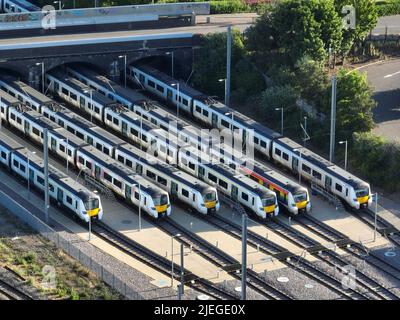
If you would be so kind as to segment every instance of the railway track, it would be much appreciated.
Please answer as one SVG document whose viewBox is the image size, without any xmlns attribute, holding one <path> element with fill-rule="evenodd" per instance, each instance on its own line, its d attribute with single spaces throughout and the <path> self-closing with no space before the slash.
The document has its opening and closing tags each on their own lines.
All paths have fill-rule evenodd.
<svg viewBox="0 0 400 320">
<path fill-rule="evenodd" d="M 171 276 L 171 262 L 167 259 L 157 254 L 108 226 L 102 222 L 98 222 L 92 225 L 92 230 L 94 234 L 120 250 L 137 259 L 156 270 L 166 275 Z M 185 285 L 210 296 L 218 300 L 236 300 L 238 297 L 220 288 L 209 281 L 195 276 L 187 270 L 184 270 L 187 279 L 189 279 L 185 284 Z M 174 278 L 178 280 L 180 279 L 180 267 L 174 263 Z"/>
<path fill-rule="evenodd" d="M 6 299 L 11 300 L 33 300 L 33 298 L 22 290 L 20 289 L 16 286 L 10 283 L 3 279 L 0 279 L 0 295 L 3 295 Z"/>
<path fill-rule="evenodd" d="M 179 240 L 205 258 L 225 270 L 233 266 L 234 266 L 236 270 L 240 270 L 241 266 L 238 261 L 195 234 L 180 225 L 171 219 L 160 221 L 156 225 L 166 232 L 173 235 L 179 233 L 180 235 Z M 255 291 L 268 299 L 275 300 L 288 300 L 293 298 L 282 292 L 266 282 L 260 275 L 252 270 L 248 269 L 247 272 L 247 285 Z M 233 270 L 230 274 L 234 277 L 240 280 L 242 278 L 237 274 Z"/>
<path fill-rule="evenodd" d="M 296 217 L 296 221 L 305 228 L 336 246 L 340 246 L 342 250 L 360 259 L 364 260 L 367 254 L 373 257 L 368 262 L 375 267 L 380 270 L 399 280 L 400 271 L 378 256 L 366 252 L 364 247 L 361 244 L 355 243 L 339 232 L 315 218 L 309 215 Z M 298 232 L 291 227 L 276 219 L 265 225 L 272 227 L 274 231 L 280 234 L 293 243 L 295 243 L 305 249 L 314 247 L 316 249 L 313 254 L 321 258 L 332 266 L 342 268 L 349 264 L 346 260 L 330 250 L 326 250 L 322 246 L 319 251 L 317 242 L 303 235 L 299 236 Z M 364 273 L 359 270 L 355 270 L 356 274 L 356 281 L 358 285 L 372 295 L 382 299 L 394 299 L 399 300 L 398 296 Z"/>
</svg>

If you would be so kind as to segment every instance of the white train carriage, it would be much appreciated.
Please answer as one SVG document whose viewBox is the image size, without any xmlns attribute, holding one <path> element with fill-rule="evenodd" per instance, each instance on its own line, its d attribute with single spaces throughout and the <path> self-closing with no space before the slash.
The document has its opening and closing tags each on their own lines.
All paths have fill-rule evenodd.
<svg viewBox="0 0 400 320">
<path fill-rule="evenodd" d="M 75 78 L 116 102 L 125 106 L 130 110 L 134 112 L 140 117 L 150 122 L 164 130 L 177 135 L 179 140 L 190 144 L 203 151 L 208 153 L 210 144 L 212 144 L 211 137 L 203 135 L 201 131 L 161 108 L 156 102 L 149 99 L 138 90 L 123 87 L 104 76 L 100 75 L 84 66 L 67 67 L 67 74 Z"/>
<path fill-rule="evenodd" d="M 288 212 L 295 215 L 311 211 L 311 203 L 309 193 L 307 189 L 296 182 L 266 166 L 256 162 L 252 159 L 244 156 L 232 156 L 232 148 L 224 144 L 217 144 L 211 150 L 211 154 L 212 158 L 225 164 L 236 171 L 245 175 L 260 184 L 275 192 L 277 196 L 279 204 L 288 210 Z"/>
<path fill-rule="evenodd" d="M 43 143 L 43 131 L 46 127 L 49 131 L 61 128 L 57 124 L 52 122 L 35 111 L 31 111 L 21 110 L 14 108 L 9 108 L 8 122 L 10 126 L 11 126 L 30 138 L 34 142 L 41 144 Z"/>
<path fill-rule="evenodd" d="M 104 116 L 104 109 L 110 106 L 119 106 L 110 99 L 94 90 L 78 80 L 72 78 L 68 78 L 66 73 L 65 73 L 60 70 L 53 70 L 46 74 L 46 81 L 51 91 L 73 106 L 79 109 L 83 112 L 90 115 L 92 119 L 96 119 L 102 123 Z"/>
<path fill-rule="evenodd" d="M 220 205 L 216 189 L 180 170 L 173 166 L 161 162 L 142 151 L 130 145 L 126 144 L 118 147 L 116 150 L 116 159 L 120 162 L 131 168 L 136 172 L 155 183 L 161 188 L 171 194 L 172 198 L 177 199 L 203 214 L 219 211 Z"/>
<path fill-rule="evenodd" d="M 179 167 L 209 184 L 216 187 L 220 191 L 233 200 L 238 202 L 260 217 L 264 219 L 268 217 L 277 216 L 279 212 L 279 207 L 277 202 L 277 198 L 274 192 L 243 175 L 238 173 L 229 167 L 220 163 L 216 164 L 209 163 L 197 156 L 197 149 L 190 147 L 185 150 L 179 152 Z"/>
<path fill-rule="evenodd" d="M 5 134 L 0 131 L 0 162 L 5 168 L 10 169 L 11 154 L 15 151 L 20 150 L 25 148 L 22 146 L 14 140 L 9 137 L 9 136 Z"/>
<path fill-rule="evenodd" d="M 16 98 L 5 91 L 0 89 L 0 118 L 1 124 L 4 120 L 4 122 L 8 122 L 8 111 L 9 107 L 18 108 L 18 107 L 22 108 L 22 103 Z"/>
<path fill-rule="evenodd" d="M 72 212 L 82 220 L 89 222 L 89 219 L 97 219 L 101 220 L 103 215 L 103 210 L 100 197 L 80 184 L 76 182 L 53 167 L 49 164 L 49 197 L 60 206 Z M 43 192 L 45 187 L 44 170 L 44 162 L 38 157 L 27 149 L 23 148 L 15 150 L 15 146 L 10 145 L 6 147 L 9 151 L 10 155 L 9 164 L 11 171 L 26 180 L 30 180 L 30 185 Z M 4 134 L 0 133 L 3 148 L 5 140 Z"/>
<path fill-rule="evenodd" d="M 41 110 L 42 106 L 50 106 L 56 103 L 50 98 L 36 90 L 22 81 L 18 80 L 14 77 L 8 76 L 1 76 L 0 81 L 0 88 L 15 97 L 27 106 L 40 113 L 42 112 Z"/>
<path fill-rule="evenodd" d="M 168 193 L 136 174 L 131 170 L 109 157 L 101 153 L 93 147 L 90 146 L 79 149 L 77 152 L 76 166 L 80 170 L 90 175 L 120 196 L 136 206 L 141 208 L 155 219 L 171 215 L 171 205 Z"/>
<path fill-rule="evenodd" d="M 0 0 L 0 11 L 2 11 L 6 13 L 25 13 L 37 11 L 41 11 L 41 9 L 28 1 L 24 0 Z"/>
<path fill-rule="evenodd" d="M 299 170 L 302 177 L 316 184 L 335 195 L 344 200 L 353 207 L 357 209 L 371 205 L 372 201 L 369 184 L 349 173 L 309 150 L 305 148 L 288 138 L 282 138 L 274 141 L 272 152 L 274 161 L 290 169 L 294 173 L 299 174 Z"/>
</svg>

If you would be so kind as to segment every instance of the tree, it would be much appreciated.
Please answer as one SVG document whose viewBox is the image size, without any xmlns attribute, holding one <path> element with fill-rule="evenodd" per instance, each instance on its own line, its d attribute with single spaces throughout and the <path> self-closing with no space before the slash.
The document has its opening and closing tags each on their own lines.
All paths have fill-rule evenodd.
<svg viewBox="0 0 400 320">
<path fill-rule="evenodd" d="M 355 29 L 349 28 L 343 31 L 343 40 L 341 48 L 341 52 L 344 56 L 347 55 L 352 46 L 353 46 L 354 42 L 361 41 L 366 37 L 370 30 L 371 30 L 376 26 L 378 19 L 378 14 L 376 5 L 374 0 L 335 0 L 335 4 L 336 10 L 340 16 L 344 16 L 342 10 L 345 5 L 351 5 L 355 8 L 356 18 L 355 23 L 356 27 Z"/>
<path fill-rule="evenodd" d="M 283 54 L 287 55 L 293 64 L 306 54 L 318 61 L 322 61 L 326 59 L 327 55 L 327 51 L 330 45 L 335 48 L 340 46 L 342 36 L 341 27 L 341 20 L 336 11 L 334 5 L 333 0 L 293 0 L 280 2 L 273 11 L 273 16 L 272 21 L 274 29 L 279 32 L 277 43 Z"/>
</svg>

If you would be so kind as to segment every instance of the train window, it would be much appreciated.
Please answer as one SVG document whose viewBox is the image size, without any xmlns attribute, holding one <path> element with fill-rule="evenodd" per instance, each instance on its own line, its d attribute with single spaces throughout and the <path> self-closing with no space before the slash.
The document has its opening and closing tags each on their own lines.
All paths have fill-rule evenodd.
<svg viewBox="0 0 400 320">
<path fill-rule="evenodd" d="M 11 113 L 11 119 L 15 121 L 15 117 L 16 119 L 15 115 L 16 114 Z"/>
<path fill-rule="evenodd" d="M 156 179 L 156 174 L 149 170 L 146 172 L 146 176 L 154 180 Z"/>
<path fill-rule="evenodd" d="M 164 93 L 164 88 L 161 86 L 157 84 L 156 87 L 156 88 L 159 92 Z"/>
<path fill-rule="evenodd" d="M 108 148 L 104 147 L 103 150 L 104 153 L 109 154 L 110 154 L 110 152 Z"/>
<path fill-rule="evenodd" d="M 142 136 L 142 140 L 145 142 L 147 142 L 147 136 L 143 135 Z"/>
<path fill-rule="evenodd" d="M 51 192 L 54 192 L 54 186 L 51 184 L 49 184 L 49 188 Z"/>
<path fill-rule="evenodd" d="M 100 112 L 99 106 L 98 108 L 96 105 L 94 109 L 95 113 L 99 114 Z"/>
<path fill-rule="evenodd" d="M 138 137 L 139 134 L 138 131 L 132 128 L 131 129 L 131 134 L 132 134 L 137 137 Z"/>
<path fill-rule="evenodd" d="M 210 173 L 209 172 L 208 177 L 209 179 L 214 182 L 217 183 L 217 177 Z"/>
<path fill-rule="evenodd" d="M 60 126 L 64 127 L 64 121 L 60 119 L 59 120 L 58 122 Z"/>
<path fill-rule="evenodd" d="M 189 196 L 189 192 L 185 189 L 182 188 L 182 195 L 188 198 Z"/>
<path fill-rule="evenodd" d="M 307 173 L 311 174 L 311 168 L 304 164 L 302 164 L 302 170 Z"/>
<path fill-rule="evenodd" d="M 119 120 L 116 118 L 114 118 L 113 121 L 114 124 L 118 126 L 119 124 Z"/>
<path fill-rule="evenodd" d="M 59 149 L 61 152 L 65 153 L 65 148 L 62 144 L 61 146 L 60 144 Z"/>
<path fill-rule="evenodd" d="M 72 156 L 72 152 L 69 148 L 67 151 L 68 151 L 68 156 Z"/>
<path fill-rule="evenodd" d="M 254 142 L 255 144 L 259 144 L 259 139 L 256 137 L 254 137 Z"/>
<path fill-rule="evenodd" d="M 102 149 L 102 145 L 100 143 L 96 143 L 95 147 L 97 147 L 95 148 L 101 151 Z"/>
<path fill-rule="evenodd" d="M 248 201 L 248 195 L 246 193 L 242 192 L 242 196 L 241 194 L 243 200 Z"/>
<path fill-rule="evenodd" d="M 80 164 L 84 164 L 85 162 L 84 158 L 80 156 L 78 157 L 78 161 Z"/>
<path fill-rule="evenodd" d="M 105 179 L 110 182 L 112 182 L 112 177 L 106 172 L 104 172 L 104 179 Z"/>
<path fill-rule="evenodd" d="M 56 120 L 54 116 L 51 116 L 49 117 L 51 121 L 55 122 Z"/>
<path fill-rule="evenodd" d="M 196 106 L 195 110 L 196 108 L 196 112 L 201 113 L 201 109 L 202 110 L 199 106 Z"/>
<path fill-rule="evenodd" d="M 318 179 L 319 180 L 323 179 L 322 178 L 322 175 L 317 171 L 313 170 L 313 175 L 312 173 L 313 177 L 314 177 Z"/>
<path fill-rule="evenodd" d="M 17 118 L 17 122 L 18 124 L 22 124 L 22 119 L 18 117 Z"/>
<path fill-rule="evenodd" d="M 68 90 L 63 87 L 62 88 L 62 92 L 64 95 L 68 95 Z"/>
<path fill-rule="evenodd" d="M 66 196 L 66 199 L 67 203 L 71 204 L 72 206 L 72 198 L 70 196 Z"/>
<path fill-rule="evenodd" d="M 87 161 L 86 164 L 86 166 L 88 169 L 92 169 L 92 164 L 91 163 Z"/>
<path fill-rule="evenodd" d="M 39 136 L 40 134 L 39 130 L 37 128 L 33 127 L 32 130 L 32 131 L 35 135 Z"/>
<path fill-rule="evenodd" d="M 195 164 L 191 162 L 189 162 L 189 168 L 193 170 L 195 170 Z"/>
<path fill-rule="evenodd" d="M 261 144 L 260 142 L 261 147 L 266 148 L 267 147 L 267 143 L 265 141 L 261 140 Z"/>
<path fill-rule="evenodd" d="M 7 157 L 6 153 L 3 151 L 1 151 L 1 157 L 4 159 L 8 158 Z"/>
<path fill-rule="evenodd" d="M 20 165 L 20 170 L 25 173 L 25 166 L 21 164 Z"/>
<path fill-rule="evenodd" d="M 219 185 L 225 189 L 229 188 L 228 187 L 228 186 L 227 182 L 224 181 L 220 179 L 219 181 Z"/>
<path fill-rule="evenodd" d="M 4 113 L 5 112 L 5 108 L 3 107 L 1 107 L 1 112 Z"/>
<path fill-rule="evenodd" d="M 157 124 L 157 122 L 155 118 L 151 118 L 151 123 L 155 124 L 156 126 Z"/>
<path fill-rule="evenodd" d="M 81 139 L 84 139 L 84 136 L 81 132 L 77 131 L 76 134 L 77 137 Z"/>
<path fill-rule="evenodd" d="M 207 117 L 208 117 L 209 113 L 207 110 L 203 109 L 203 115 Z"/>
<path fill-rule="evenodd" d="M 136 200 L 139 200 L 139 193 L 137 192 L 135 192 L 134 196 Z"/>
<path fill-rule="evenodd" d="M 235 170 L 236 170 L 236 165 L 234 163 L 230 163 L 229 166 L 230 167 Z"/>
<path fill-rule="evenodd" d="M 346 188 L 346 196 L 348 196 L 348 188 Z"/>
<path fill-rule="evenodd" d="M 337 183 L 335 185 L 335 189 L 340 192 L 342 192 L 342 186 Z"/>
<path fill-rule="evenodd" d="M 280 157 L 281 157 L 281 150 L 277 148 L 275 148 L 275 154 Z"/>
<path fill-rule="evenodd" d="M 225 120 L 221 119 L 221 125 L 227 128 L 231 127 L 230 126 L 229 123 Z"/>
<path fill-rule="evenodd" d="M 289 155 L 284 152 L 282 154 L 283 159 L 287 161 L 289 160 Z"/>
<path fill-rule="evenodd" d="M 114 180 L 113 184 L 119 188 L 120 189 L 122 189 L 122 183 L 118 180 L 114 179 Z"/>
<path fill-rule="evenodd" d="M 130 167 L 133 167 L 132 161 L 131 161 L 127 159 L 126 160 L 126 165 Z"/>
<path fill-rule="evenodd" d="M 124 157 L 120 155 L 118 155 L 118 161 L 122 162 L 123 164 L 124 162 Z"/>
<path fill-rule="evenodd" d="M 165 186 L 167 186 L 167 180 L 159 176 L 158 175 L 157 180 L 158 182 Z"/>
<path fill-rule="evenodd" d="M 189 103 L 187 99 L 183 98 L 182 97 L 182 101 L 184 105 L 188 106 Z"/>
<path fill-rule="evenodd" d="M 37 177 L 37 182 L 42 185 L 44 186 L 45 182 L 43 178 L 38 176 Z"/>
<path fill-rule="evenodd" d="M 72 133 L 75 133 L 74 129 L 72 127 L 68 126 L 67 125 L 67 130 Z"/>
<path fill-rule="evenodd" d="M 154 82 L 148 79 L 147 82 L 147 84 L 151 87 L 155 88 L 155 86 L 156 86 Z"/>
<path fill-rule="evenodd" d="M 77 95 L 72 93 L 70 93 L 70 97 L 74 100 L 77 101 Z"/>
<path fill-rule="evenodd" d="M 112 121 L 112 116 L 109 114 L 107 114 L 106 118 L 108 121 Z"/>
<path fill-rule="evenodd" d="M 166 153 L 166 148 L 164 146 L 160 146 L 160 150 L 162 153 Z"/>
<path fill-rule="evenodd" d="M 13 165 L 18 168 L 19 168 L 19 162 L 18 161 L 14 159 L 13 161 Z"/>
</svg>

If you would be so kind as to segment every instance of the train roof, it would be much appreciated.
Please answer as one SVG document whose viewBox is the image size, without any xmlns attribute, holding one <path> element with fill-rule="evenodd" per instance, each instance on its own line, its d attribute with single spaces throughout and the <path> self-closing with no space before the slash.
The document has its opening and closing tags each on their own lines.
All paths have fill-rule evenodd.
<svg viewBox="0 0 400 320">
<path fill-rule="evenodd" d="M 184 82 L 173 78 L 170 76 L 148 65 L 142 64 L 136 64 L 131 66 L 138 69 L 155 78 L 169 85 L 179 82 L 179 92 L 184 94 L 193 98 L 202 97 L 204 97 L 204 94 L 189 86 Z"/>
<path fill-rule="evenodd" d="M 81 139 L 77 137 L 73 134 L 67 130 L 63 128 L 59 128 L 51 132 L 60 139 L 68 139 L 68 145 L 75 147 L 83 147 L 89 145 L 88 143 Z"/>
<path fill-rule="evenodd" d="M 5 133 L 0 131 L 0 145 L 4 146 L 5 147 L 9 150 L 14 150 L 23 149 L 24 147 L 16 141 L 10 137 Z"/>
<path fill-rule="evenodd" d="M 15 97 L 9 94 L 5 91 L 4 90 L 0 90 L 0 98 L 1 102 L 2 102 L 8 106 L 16 105 L 21 104 L 21 101 L 19 100 Z"/>
<path fill-rule="evenodd" d="M 139 161 L 147 164 L 154 169 L 173 177 L 177 180 L 195 190 L 202 192 L 210 187 L 209 185 L 190 175 L 182 171 L 176 167 L 170 164 L 163 162 L 141 150 L 129 144 L 125 144 L 118 147 L 119 150 L 132 157 L 136 159 L 140 159 Z"/>
<path fill-rule="evenodd" d="M 121 97 L 126 100 L 133 103 L 138 103 L 149 100 L 145 95 L 141 93 L 141 90 L 135 90 L 130 88 L 126 88 L 111 80 L 104 76 L 99 74 L 95 71 L 91 70 L 84 66 L 75 66 L 69 68 L 79 73 L 83 76 L 98 84 L 103 87 L 103 88 L 116 93 Z"/>
<path fill-rule="evenodd" d="M 126 144 L 126 142 L 115 135 L 107 131 L 100 127 L 96 126 L 97 127 L 93 127 L 88 131 L 91 133 L 101 140 L 105 140 L 109 145 L 115 146 L 119 145 Z"/>
<path fill-rule="evenodd" d="M 50 120 L 39 113 L 33 110 L 28 110 L 30 111 L 18 111 L 18 113 L 22 115 L 27 119 L 39 125 L 40 127 L 50 129 L 48 130 L 53 130 L 61 127 L 57 124 L 51 121 Z"/>
<path fill-rule="evenodd" d="M 41 105 L 53 104 L 54 102 L 52 99 L 41 93 L 27 84 L 11 76 L 1 76 L 1 80 L 2 80 L 10 86 L 24 95 L 27 96 L 32 100 L 38 104 Z"/>
</svg>

